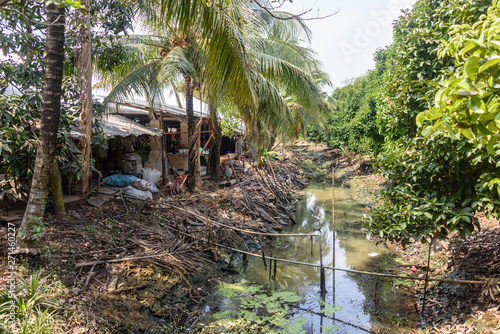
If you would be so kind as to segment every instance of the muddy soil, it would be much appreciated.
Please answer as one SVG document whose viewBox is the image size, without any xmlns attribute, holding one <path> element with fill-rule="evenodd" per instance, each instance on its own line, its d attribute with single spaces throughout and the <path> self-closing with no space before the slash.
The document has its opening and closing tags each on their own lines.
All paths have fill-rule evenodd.
<svg viewBox="0 0 500 334">
<path fill-rule="evenodd" d="M 202 191 L 197 194 L 188 194 L 179 184 L 174 187 L 181 194 L 171 195 L 171 188 L 161 188 L 152 201 L 141 201 L 125 197 L 120 190 L 104 188 L 106 194 L 90 195 L 98 200 L 98 207 L 89 205 L 89 201 L 85 200 L 67 206 L 68 215 L 64 218 L 46 216 L 49 226 L 43 243 L 40 256 L 20 259 L 27 272 L 42 268 L 56 276 L 66 287 L 62 301 L 69 315 L 64 333 L 185 333 L 188 327 L 195 328 L 199 318 L 199 306 L 223 275 L 231 271 L 230 258 L 222 246 L 239 247 L 258 247 L 263 237 L 245 234 L 241 231 L 273 233 L 290 223 L 289 215 L 303 187 L 307 184 L 299 159 L 284 148 L 266 167 L 225 158 L 221 166 L 223 171 L 229 170 L 219 185 L 209 181 L 204 183 Z M 6 242 L 1 242 L 2 254 L 7 255 Z"/>
</svg>

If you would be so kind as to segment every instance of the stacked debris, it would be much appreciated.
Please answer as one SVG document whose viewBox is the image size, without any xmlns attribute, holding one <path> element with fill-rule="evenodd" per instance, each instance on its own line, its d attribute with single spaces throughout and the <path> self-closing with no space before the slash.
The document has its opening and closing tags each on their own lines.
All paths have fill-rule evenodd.
<svg viewBox="0 0 500 334">
<path fill-rule="evenodd" d="M 293 161 L 285 157 L 279 160 L 274 160 L 264 165 L 255 164 L 251 165 L 230 158 L 222 164 L 222 168 L 225 172 L 224 177 L 217 189 L 190 196 L 162 196 L 148 205 L 150 210 L 157 213 L 159 221 L 177 229 L 181 232 L 204 237 L 208 237 L 207 231 L 210 230 L 212 241 L 219 242 L 230 240 L 236 243 L 241 242 L 241 236 L 249 236 L 235 230 L 245 230 L 265 232 L 275 232 L 292 222 L 290 215 L 299 196 L 299 189 L 303 188 L 306 184 L 300 175 L 301 171 L 298 160 Z"/>
<path fill-rule="evenodd" d="M 284 154 L 279 160 L 273 160 L 264 165 L 244 163 L 230 158 L 220 166 L 228 172 L 220 183 L 206 182 L 199 194 L 190 194 L 184 191 L 185 176 L 173 178 L 153 196 L 153 200 L 143 200 L 125 195 L 124 188 L 103 186 L 99 199 L 106 197 L 92 208 L 80 205 L 71 210 L 72 220 L 57 222 L 53 220 L 46 242 L 47 246 L 58 250 L 58 256 L 50 258 L 50 268 L 55 268 L 75 297 L 70 300 L 76 306 L 80 300 L 92 301 L 91 314 L 82 314 L 82 318 L 92 318 L 117 332 L 143 333 L 149 331 L 163 332 L 169 326 L 167 332 L 175 332 L 174 328 L 185 325 L 185 319 L 196 319 L 196 307 L 209 292 L 212 284 L 217 281 L 215 267 L 229 267 L 231 260 L 221 252 L 219 244 L 240 248 L 245 245 L 259 246 L 266 234 L 274 233 L 292 221 L 290 215 L 305 183 L 299 160 Z"/>
</svg>

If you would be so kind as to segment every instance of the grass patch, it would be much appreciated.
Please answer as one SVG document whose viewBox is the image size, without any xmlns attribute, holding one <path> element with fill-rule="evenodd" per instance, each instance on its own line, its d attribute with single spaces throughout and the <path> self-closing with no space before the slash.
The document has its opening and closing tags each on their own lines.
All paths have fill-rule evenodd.
<svg viewBox="0 0 500 334">
<path fill-rule="evenodd" d="M 0 296 L 0 327 L 3 333 L 40 334 L 64 333 L 62 326 L 63 324 L 61 313 L 63 313 L 63 308 L 59 302 L 60 298 L 66 294 L 66 290 L 59 281 L 50 281 L 50 276 L 39 270 L 25 278 L 20 276 L 12 283 L 14 288 L 10 288 L 4 287 L 4 291 Z"/>
</svg>

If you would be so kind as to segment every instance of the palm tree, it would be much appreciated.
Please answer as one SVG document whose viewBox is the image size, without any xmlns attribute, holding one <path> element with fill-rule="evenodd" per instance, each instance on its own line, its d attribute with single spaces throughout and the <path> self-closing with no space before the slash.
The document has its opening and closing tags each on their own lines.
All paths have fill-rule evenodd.
<svg viewBox="0 0 500 334">
<path fill-rule="evenodd" d="M 65 8 L 57 6 L 50 2 L 47 6 L 47 19 L 48 25 L 47 29 L 45 65 L 45 76 L 43 94 L 43 105 L 40 130 L 39 141 L 31 189 L 26 209 L 17 238 L 18 247 L 27 249 L 36 247 L 38 240 L 33 235 L 31 224 L 43 218 L 48 194 L 48 188 L 50 181 L 56 147 L 57 133 L 59 125 L 63 71 L 65 27 Z"/>
<path fill-rule="evenodd" d="M 189 5 L 184 1 L 176 4 L 182 6 L 187 5 L 188 11 L 193 15 L 189 19 L 197 18 L 192 25 L 176 24 L 172 17 L 163 15 L 162 9 L 151 9 L 156 3 L 148 3 L 148 7 L 143 8 L 145 16 L 148 20 L 153 37 L 149 36 L 134 36 L 135 39 L 142 39 L 142 45 L 148 46 L 150 51 L 153 47 L 160 48 L 161 57 L 153 59 L 124 78 L 113 90 L 109 95 L 108 99 L 121 98 L 132 92 L 137 93 L 147 93 L 154 97 L 160 90 L 171 82 L 172 78 L 179 74 L 184 77 L 184 89 L 186 96 L 186 110 L 189 138 L 189 160 L 188 189 L 194 192 L 199 186 L 201 181 L 199 170 L 199 133 L 196 129 L 194 117 L 192 89 L 194 85 L 201 87 L 202 81 L 211 88 L 212 92 L 216 91 L 229 97 L 243 106 L 253 105 L 255 100 L 244 42 L 242 30 L 234 16 L 237 11 L 241 17 L 252 13 L 240 9 L 232 11 L 222 11 L 206 6 L 197 6 L 195 1 Z M 154 77 L 155 86 L 143 79 L 148 71 L 148 78 Z M 206 26 L 207 20 L 211 22 L 207 30 Z M 152 86 L 156 87 L 152 95 L 151 93 Z M 154 72 L 150 71 L 155 68 Z"/>
<path fill-rule="evenodd" d="M 83 193 L 86 193 L 89 188 L 90 174 L 91 149 L 92 133 L 92 71 L 91 64 L 92 54 L 90 20 L 90 0 L 81 0 L 81 4 L 88 10 L 80 9 L 79 14 L 82 25 L 81 24 L 79 35 L 80 48 L 78 53 L 77 66 L 80 89 L 80 96 L 82 108 L 81 114 L 82 134 L 82 158 L 83 174 L 82 179 Z"/>
<path fill-rule="evenodd" d="M 331 85 L 327 75 L 320 70 L 321 64 L 315 59 L 316 55 L 313 49 L 299 45 L 310 40 L 310 32 L 304 22 L 288 13 L 282 12 L 269 13 L 257 5 L 254 9 L 260 20 L 260 31 L 256 34 L 248 36 L 247 44 L 251 55 L 256 61 L 254 82 L 259 100 L 256 108 L 241 109 L 241 116 L 245 121 L 251 137 L 258 151 L 271 148 L 278 136 L 284 139 L 297 138 L 301 131 L 305 130 L 305 125 L 311 123 L 320 125 L 320 112 L 327 110 L 324 100 L 324 96 L 320 89 L 323 84 Z M 283 20 L 277 18 L 293 18 Z"/>
<path fill-rule="evenodd" d="M 266 133 L 265 127 L 269 127 L 275 137 L 295 128 L 295 120 L 304 118 L 297 105 L 308 108 L 309 114 L 320 109 L 324 102 L 314 73 L 318 71 L 319 65 L 310 49 L 299 46 L 299 38 L 310 38 L 308 28 L 298 19 L 280 21 L 267 13 L 251 7 L 244 1 L 231 1 L 228 7 L 223 10 L 193 1 L 162 0 L 158 3 L 152 2 L 143 10 L 155 37 L 142 37 L 142 44 L 156 49 L 160 48 L 163 58 L 153 60 L 134 71 L 112 90 L 110 97 L 116 98 L 127 92 L 148 91 L 152 86 L 145 79 L 145 71 L 149 71 L 154 63 L 158 70 L 151 74 L 160 85 L 166 86 L 176 73 L 180 73 L 184 77 L 186 97 L 186 112 L 188 120 L 190 171 L 188 177 L 188 186 L 191 191 L 199 185 L 198 162 L 199 158 L 197 142 L 199 137 L 194 130 L 194 122 L 192 106 L 192 89 L 193 83 L 207 91 L 211 122 L 215 143 L 215 159 L 219 161 L 220 127 L 216 113 L 217 105 L 229 102 L 239 109 L 254 139 L 260 148 L 259 137 Z M 283 96 L 293 97 L 295 104 L 291 106 Z M 276 13 L 284 17 L 291 14 Z M 262 142 L 268 144 L 271 140 L 266 139 Z M 134 35 L 133 40 L 140 38 Z"/>
</svg>

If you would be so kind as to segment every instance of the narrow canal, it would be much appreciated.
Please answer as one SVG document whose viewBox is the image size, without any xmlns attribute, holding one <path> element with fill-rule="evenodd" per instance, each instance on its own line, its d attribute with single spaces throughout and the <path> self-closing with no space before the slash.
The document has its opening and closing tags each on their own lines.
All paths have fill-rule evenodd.
<svg viewBox="0 0 500 334">
<path fill-rule="evenodd" d="M 373 276 L 355 274 L 338 271 L 326 270 L 326 293 L 322 295 L 320 291 L 320 268 L 309 267 L 277 262 L 276 279 L 269 279 L 269 268 L 265 269 L 262 259 L 250 257 L 245 265 L 240 257 L 236 262 L 236 270 L 240 272 L 245 280 L 266 286 L 275 291 L 293 291 L 304 298 L 293 312 L 292 319 L 302 317 L 307 319 L 304 329 L 306 333 L 330 333 L 335 326 L 335 333 L 406 333 L 413 320 L 411 296 L 402 289 L 395 286 L 399 283 L 388 279 L 378 279 Z M 368 210 L 353 200 L 350 189 L 341 186 L 335 187 L 335 229 L 332 220 L 332 187 L 322 183 L 310 185 L 304 192 L 304 197 L 298 204 L 295 214 L 295 223 L 284 229 L 283 233 L 319 233 L 321 237 L 323 260 L 324 265 L 342 268 L 371 271 L 383 271 L 384 266 L 394 265 L 394 259 L 387 255 L 384 247 L 366 239 L 365 233 L 361 229 L 360 219 L 370 214 Z M 300 238 L 276 238 L 271 247 L 265 249 L 266 254 L 279 258 L 302 262 L 320 264 L 319 239 L 314 240 L 311 255 L 311 241 L 309 237 Z M 321 304 L 340 306 L 341 310 L 329 316 L 325 314 Z"/>
</svg>

